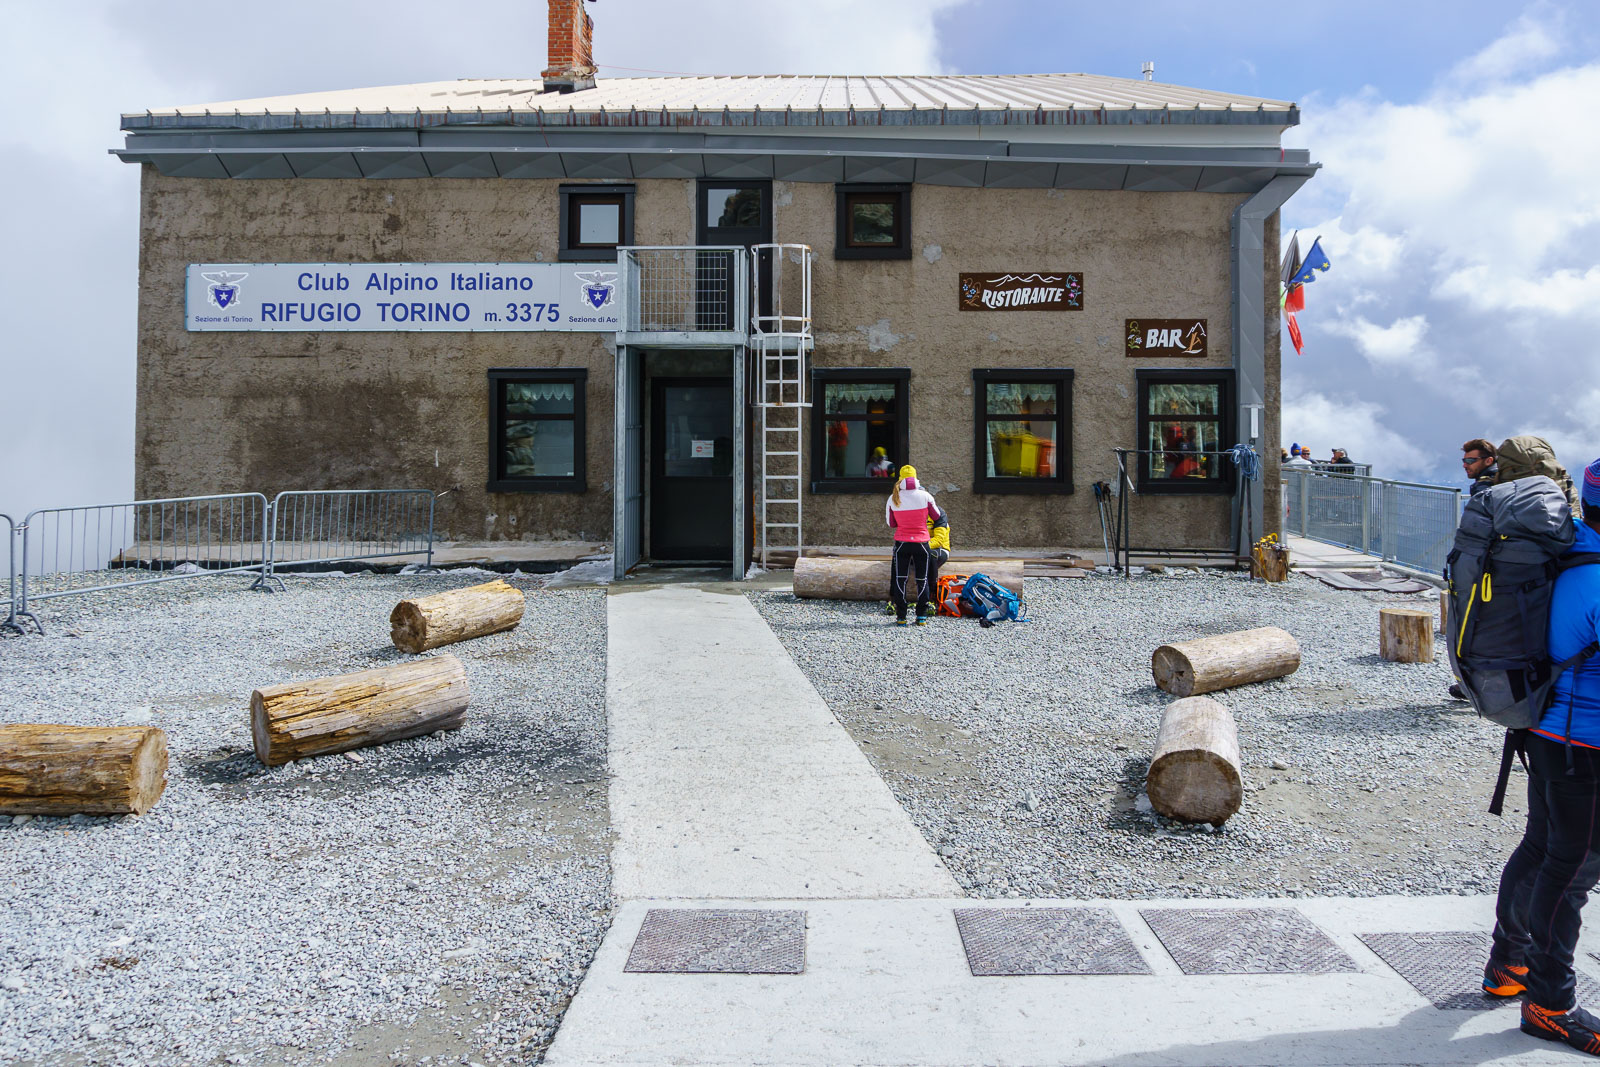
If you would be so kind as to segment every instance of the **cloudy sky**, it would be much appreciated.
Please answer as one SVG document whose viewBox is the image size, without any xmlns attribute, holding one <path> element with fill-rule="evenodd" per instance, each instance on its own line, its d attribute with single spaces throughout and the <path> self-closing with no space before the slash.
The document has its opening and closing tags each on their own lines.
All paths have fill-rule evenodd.
<svg viewBox="0 0 1600 1067">
<path fill-rule="evenodd" d="M 1305 122 L 1288 139 L 1326 167 L 1285 209 L 1286 228 L 1321 237 L 1335 268 L 1309 289 L 1304 357 L 1285 347 L 1285 434 L 1325 454 L 1338 444 L 1393 477 L 1457 479 L 1457 445 L 1467 437 L 1541 432 L 1573 468 L 1600 454 L 1600 255 L 1600 5 L 1590 0 L 1416 0 L 1307 5 L 1219 0 L 1142 0 L 1092 7 L 1022 0 L 809 0 L 805 4 L 735 0 L 601 0 L 592 7 L 602 77 L 654 73 L 984 73 L 1078 71 L 1137 77 L 1141 60 L 1154 60 L 1161 81 L 1299 101 Z M 438 3 L 280 0 L 269 11 L 221 3 L 0 0 L 0 90 L 9 103 L 0 122 L 0 233 L 0 313 L 7 328 L 0 352 L 0 511 L 125 498 L 131 493 L 138 171 L 105 155 L 119 140 L 119 113 L 172 104 L 461 77 L 536 76 L 544 62 L 543 0 L 482 0 L 444 15 Z"/>
</svg>

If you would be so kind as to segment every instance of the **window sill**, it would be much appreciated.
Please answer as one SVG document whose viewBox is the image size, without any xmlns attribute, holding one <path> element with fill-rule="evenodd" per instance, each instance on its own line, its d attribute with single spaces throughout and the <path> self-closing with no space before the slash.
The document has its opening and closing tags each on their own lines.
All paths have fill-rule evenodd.
<svg viewBox="0 0 1600 1067">
<path fill-rule="evenodd" d="M 876 249 L 870 248 L 836 247 L 834 258 L 840 260 L 908 260 L 912 258 L 912 250 L 908 248 L 890 248 Z"/>
<path fill-rule="evenodd" d="M 486 484 L 486 491 L 492 493 L 549 493 L 582 494 L 587 491 L 585 478 L 553 478 L 540 480 L 524 479 L 489 480 Z"/>
<path fill-rule="evenodd" d="M 1137 492 L 1144 495 L 1172 495 L 1176 496 L 1196 495 L 1232 496 L 1234 492 L 1232 480 L 1220 481 L 1207 481 L 1196 484 L 1185 484 L 1180 482 L 1148 481 L 1140 479 L 1137 484 Z"/>
<path fill-rule="evenodd" d="M 975 494 L 1018 495 L 1070 495 L 1076 490 L 1072 483 L 1063 480 L 1050 479 L 1026 480 L 1019 480 L 980 479 L 970 491 Z"/>
<path fill-rule="evenodd" d="M 863 494 L 874 493 L 887 496 L 892 492 L 896 480 L 891 478 L 872 478 L 870 479 L 831 479 L 813 480 L 810 484 L 810 491 L 813 495 L 834 494 Z"/>
<path fill-rule="evenodd" d="M 617 263 L 617 251 L 613 249 L 585 249 L 579 250 L 561 249 L 558 254 L 558 262 L 597 262 Z"/>
</svg>

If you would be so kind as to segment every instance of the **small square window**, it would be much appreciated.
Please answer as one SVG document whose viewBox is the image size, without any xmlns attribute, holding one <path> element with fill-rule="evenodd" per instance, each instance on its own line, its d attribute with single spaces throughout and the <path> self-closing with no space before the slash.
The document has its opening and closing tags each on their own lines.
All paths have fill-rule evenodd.
<svg viewBox="0 0 1600 1067">
<path fill-rule="evenodd" d="M 974 370 L 974 406 L 975 454 L 974 491 L 989 493 L 1070 493 L 1073 489 L 1071 469 L 1071 414 L 1073 371 L 1069 369 Z"/>
<path fill-rule="evenodd" d="M 614 260 L 617 248 L 632 243 L 634 190 L 632 186 L 576 185 L 560 187 L 560 260 Z"/>
<path fill-rule="evenodd" d="M 898 468 L 908 461 L 907 385 L 910 371 L 901 369 L 815 369 L 812 373 L 813 383 L 812 432 L 813 492 L 888 492 Z"/>
<path fill-rule="evenodd" d="M 587 371 L 580 369 L 540 370 L 495 369 L 490 371 L 489 477 L 487 487 L 492 492 L 538 491 L 581 492 L 586 491 L 584 438 L 585 430 L 584 396 Z"/>
<path fill-rule="evenodd" d="M 1151 371 L 1138 371 L 1138 447 L 1141 451 L 1138 466 L 1138 491 L 1154 493 L 1230 493 L 1233 486 L 1232 465 L 1223 453 L 1232 445 L 1232 371 Z"/>
<path fill-rule="evenodd" d="M 911 189 L 910 185 L 840 185 L 836 187 L 837 221 L 835 256 L 842 259 L 889 259 L 910 258 L 910 209 Z"/>
</svg>

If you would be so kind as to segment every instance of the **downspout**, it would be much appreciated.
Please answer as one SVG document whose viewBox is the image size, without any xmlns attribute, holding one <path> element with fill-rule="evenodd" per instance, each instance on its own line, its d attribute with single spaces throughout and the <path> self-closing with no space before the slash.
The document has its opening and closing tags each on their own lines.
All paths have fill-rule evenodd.
<svg viewBox="0 0 1600 1067">
<path fill-rule="evenodd" d="M 1309 176 L 1276 176 L 1235 210 L 1231 223 L 1232 327 L 1236 389 L 1238 439 L 1249 444 L 1260 454 L 1266 426 L 1266 284 L 1264 262 L 1264 222 L 1309 180 Z M 1234 501 L 1233 527 L 1241 532 L 1240 552 L 1247 552 L 1255 537 L 1255 529 L 1265 529 L 1264 481 L 1245 482 L 1244 491 Z M 1244 530 L 1240 525 L 1240 512 L 1245 503 L 1247 493 L 1252 526 Z M 1268 457 L 1262 456 L 1261 469 L 1265 475 Z"/>
</svg>

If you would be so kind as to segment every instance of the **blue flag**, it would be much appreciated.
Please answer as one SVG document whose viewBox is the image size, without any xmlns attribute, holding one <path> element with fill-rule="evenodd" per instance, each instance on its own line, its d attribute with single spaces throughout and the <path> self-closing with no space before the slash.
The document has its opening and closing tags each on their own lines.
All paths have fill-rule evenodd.
<svg viewBox="0 0 1600 1067">
<path fill-rule="evenodd" d="M 1330 268 L 1331 263 L 1321 249 L 1319 237 L 1313 244 L 1310 250 L 1305 257 L 1302 266 L 1288 280 L 1286 285 L 1290 288 L 1313 281 L 1315 271 L 1325 271 Z"/>
</svg>

